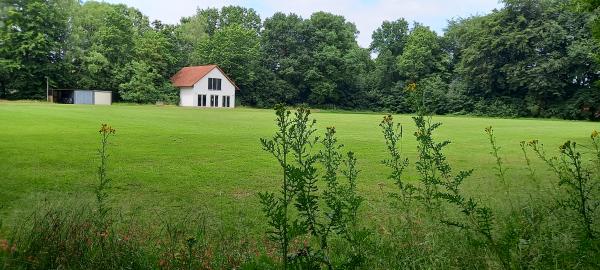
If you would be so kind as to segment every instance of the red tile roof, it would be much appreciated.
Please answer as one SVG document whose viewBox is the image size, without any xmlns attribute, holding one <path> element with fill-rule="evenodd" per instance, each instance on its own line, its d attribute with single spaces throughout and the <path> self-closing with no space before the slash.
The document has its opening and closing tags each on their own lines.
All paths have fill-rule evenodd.
<svg viewBox="0 0 600 270">
<path fill-rule="evenodd" d="M 204 65 L 202 66 L 192 66 L 183 68 L 170 78 L 174 86 L 179 87 L 191 87 L 200 80 L 204 77 L 211 71 L 215 68 L 219 69 L 219 70 L 234 86 L 237 91 L 240 88 L 216 65 Z"/>
</svg>

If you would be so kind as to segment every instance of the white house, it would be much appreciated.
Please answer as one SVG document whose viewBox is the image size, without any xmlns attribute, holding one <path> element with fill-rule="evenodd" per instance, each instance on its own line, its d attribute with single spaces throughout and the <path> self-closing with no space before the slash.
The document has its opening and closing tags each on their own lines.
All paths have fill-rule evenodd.
<svg viewBox="0 0 600 270">
<path fill-rule="evenodd" d="M 202 66 L 198 66 L 184 67 L 170 79 L 174 86 L 180 88 L 180 106 L 217 107 L 222 107 L 235 108 L 235 93 L 239 89 L 231 79 L 216 65 L 206 65 Z"/>
</svg>

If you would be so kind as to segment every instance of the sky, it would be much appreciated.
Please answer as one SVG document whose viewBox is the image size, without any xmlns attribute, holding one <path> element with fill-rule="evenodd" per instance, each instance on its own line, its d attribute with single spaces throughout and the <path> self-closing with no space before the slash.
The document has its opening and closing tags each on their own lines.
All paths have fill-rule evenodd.
<svg viewBox="0 0 600 270">
<path fill-rule="evenodd" d="M 449 19 L 477 15 L 484 15 L 496 8 L 502 7 L 498 0 L 245 0 L 116 0 L 105 0 L 105 2 L 116 3 L 122 3 L 136 8 L 153 20 L 157 19 L 170 24 L 178 23 L 180 18 L 195 14 L 197 8 L 220 7 L 230 5 L 237 5 L 255 9 L 263 20 L 276 12 L 295 13 L 305 18 L 309 17 L 315 11 L 325 11 L 344 16 L 349 21 L 355 23 L 359 31 L 358 42 L 362 47 L 369 47 L 372 32 L 379 27 L 384 20 L 392 21 L 402 17 L 411 22 L 417 21 L 430 27 L 441 35 Z"/>
</svg>

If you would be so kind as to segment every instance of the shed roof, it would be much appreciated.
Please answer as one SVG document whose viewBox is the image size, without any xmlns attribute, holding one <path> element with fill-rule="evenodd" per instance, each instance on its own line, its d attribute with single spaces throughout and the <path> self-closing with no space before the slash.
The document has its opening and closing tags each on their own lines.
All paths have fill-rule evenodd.
<svg viewBox="0 0 600 270">
<path fill-rule="evenodd" d="M 211 71 L 216 68 L 233 84 L 236 90 L 239 90 L 239 88 L 225 73 L 225 72 L 216 65 L 204 65 L 200 66 L 195 66 L 185 67 L 180 70 L 174 75 L 171 77 L 171 81 L 175 87 L 192 87 L 196 83 L 207 75 Z"/>
</svg>

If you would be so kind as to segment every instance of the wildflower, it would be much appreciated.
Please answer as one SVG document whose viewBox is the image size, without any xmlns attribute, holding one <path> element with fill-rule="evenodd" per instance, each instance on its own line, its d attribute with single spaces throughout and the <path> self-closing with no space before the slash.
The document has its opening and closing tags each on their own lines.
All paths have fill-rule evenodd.
<svg viewBox="0 0 600 270">
<path fill-rule="evenodd" d="M 382 124 L 388 124 L 393 122 L 393 118 L 391 114 L 390 116 L 388 113 L 388 115 L 383 117 Z"/>
<path fill-rule="evenodd" d="M 567 149 L 569 149 L 571 145 L 571 141 L 568 141 L 563 144 L 564 145 L 559 146 L 559 149 L 562 151 L 560 152 L 564 152 Z"/>
<path fill-rule="evenodd" d="M 113 134 L 117 131 L 115 129 L 110 126 L 106 124 L 102 124 L 101 126 L 101 130 L 100 128 L 99 133 L 104 134 Z"/>
<path fill-rule="evenodd" d="M 492 126 L 489 126 L 485 128 L 485 132 L 489 134 L 490 134 L 494 131 L 493 130 Z"/>
<path fill-rule="evenodd" d="M 539 141 L 537 140 L 532 140 L 528 142 L 528 145 L 534 147 L 538 145 Z"/>
<path fill-rule="evenodd" d="M 593 130 L 592 135 L 591 133 L 591 138 L 594 139 L 598 137 L 599 136 L 599 132 L 597 130 Z"/>
<path fill-rule="evenodd" d="M 407 90 L 411 92 L 412 92 L 416 91 L 416 87 L 417 87 L 416 83 L 413 82 L 407 85 Z"/>
<path fill-rule="evenodd" d="M 3 251 L 7 251 L 9 250 L 9 246 L 8 241 L 9 240 L 3 239 L 1 240 L 0 241 L 0 250 Z"/>
</svg>

